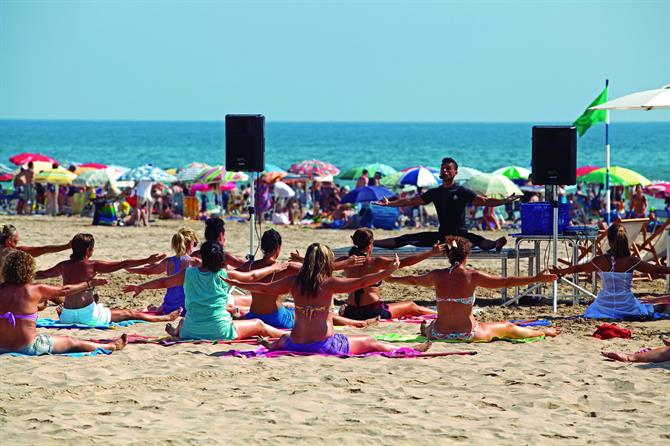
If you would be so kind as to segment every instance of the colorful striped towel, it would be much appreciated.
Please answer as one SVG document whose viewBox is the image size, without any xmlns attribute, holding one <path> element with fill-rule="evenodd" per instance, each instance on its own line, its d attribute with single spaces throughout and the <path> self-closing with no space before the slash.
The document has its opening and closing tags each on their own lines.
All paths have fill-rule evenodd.
<svg viewBox="0 0 670 446">
<path fill-rule="evenodd" d="M 43 355 L 41 356 L 55 356 L 78 357 L 85 357 L 101 355 L 108 355 L 112 354 L 112 350 L 100 349 L 100 348 L 93 351 L 89 352 L 64 353 Z M 32 356 L 30 355 L 26 355 L 21 353 L 13 352 L 7 353 L 0 353 L 0 355 L 12 356 L 17 357 Z"/>
<path fill-rule="evenodd" d="M 390 342 L 406 342 L 419 343 L 429 341 L 426 337 L 419 335 L 410 335 L 394 333 L 390 333 L 388 334 L 383 334 L 373 335 L 374 338 L 381 341 Z M 495 338 L 494 341 L 497 340 L 515 343 L 529 343 L 543 340 L 546 336 L 539 336 L 539 337 L 515 339 L 505 338 Z M 469 342 L 458 340 L 433 340 L 433 342 L 463 343 L 484 343 L 488 341 L 475 341 Z"/>
<path fill-rule="evenodd" d="M 363 354 L 353 355 L 349 354 L 343 355 L 332 355 L 317 353 L 311 353 L 287 351 L 269 351 L 263 347 L 262 349 L 245 351 L 231 350 L 216 354 L 216 356 L 246 358 L 273 358 L 287 356 L 326 356 L 342 358 L 352 358 L 381 357 L 397 359 L 422 358 L 427 358 L 458 355 L 476 355 L 477 351 L 441 352 L 437 353 L 419 352 L 410 348 L 400 348 L 390 352 L 371 352 Z"/>
<path fill-rule="evenodd" d="M 99 326 L 93 326 L 78 324 L 61 323 L 58 319 L 40 318 L 36 321 L 37 328 L 45 328 L 68 329 L 115 329 L 120 327 L 124 327 L 145 322 L 140 320 L 131 320 L 119 322 L 113 322 L 107 325 Z"/>
</svg>

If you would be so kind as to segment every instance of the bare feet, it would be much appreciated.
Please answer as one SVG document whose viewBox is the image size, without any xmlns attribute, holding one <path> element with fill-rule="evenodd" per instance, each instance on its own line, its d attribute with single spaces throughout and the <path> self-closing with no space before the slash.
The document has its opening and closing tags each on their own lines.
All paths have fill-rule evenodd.
<svg viewBox="0 0 670 446">
<path fill-rule="evenodd" d="M 181 314 L 182 310 L 180 307 L 179 309 L 175 310 L 172 312 L 166 315 L 165 314 L 165 319 L 161 321 L 173 321 L 177 319 Z"/>
<path fill-rule="evenodd" d="M 557 327 L 553 328 L 547 328 L 543 330 L 545 336 L 552 337 L 557 337 L 560 332 L 560 327 Z"/>
<path fill-rule="evenodd" d="M 508 240 L 504 237 L 500 237 L 500 238 L 496 240 L 495 250 L 497 251 L 501 251 L 504 246 L 506 245 L 507 241 Z"/>
<path fill-rule="evenodd" d="M 58 305 L 55 310 L 56 310 L 56 311 L 60 318 L 60 316 L 63 310 L 63 306 L 62 305 Z"/>
<path fill-rule="evenodd" d="M 269 341 L 268 338 L 261 336 L 256 336 L 255 338 L 258 344 L 268 349 L 269 349 L 272 344 L 273 343 Z"/>
<path fill-rule="evenodd" d="M 428 325 L 426 321 L 425 320 L 421 322 L 420 329 L 420 334 L 425 337 L 428 337 L 427 333 L 427 329 Z"/>
<path fill-rule="evenodd" d="M 607 358 L 610 359 L 617 361 L 626 362 L 631 362 L 632 360 L 632 355 L 628 355 L 623 353 L 617 352 L 601 352 L 602 355 Z"/>
<path fill-rule="evenodd" d="M 117 351 L 121 350 L 126 347 L 128 343 L 128 338 L 127 340 L 128 335 L 124 333 L 123 335 L 122 335 L 113 342 L 109 344 L 108 344 L 106 348 L 113 351 Z"/>
<path fill-rule="evenodd" d="M 172 324 L 168 323 L 165 328 L 166 333 L 173 337 L 174 337 L 178 338 L 179 336 L 178 330 L 176 326 L 175 328 Z"/>
<path fill-rule="evenodd" d="M 425 342 L 420 344 L 418 344 L 412 347 L 415 350 L 421 352 L 425 352 L 432 346 L 432 342 L 430 341 Z"/>
</svg>

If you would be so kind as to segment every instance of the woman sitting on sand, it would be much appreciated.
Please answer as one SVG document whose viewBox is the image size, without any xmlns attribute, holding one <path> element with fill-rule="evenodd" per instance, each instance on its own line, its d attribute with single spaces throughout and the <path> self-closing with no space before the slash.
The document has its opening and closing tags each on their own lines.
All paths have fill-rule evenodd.
<svg viewBox="0 0 670 446">
<path fill-rule="evenodd" d="M 199 258 L 191 257 L 192 252 L 198 243 L 198 238 L 194 231 L 188 228 L 181 228 L 173 236 L 171 240 L 171 245 L 176 255 L 164 259 L 159 262 L 144 266 L 126 268 L 127 272 L 143 275 L 151 275 L 160 274 L 164 272 L 169 276 L 174 275 L 179 273 L 188 267 L 195 267 L 200 266 L 201 262 Z M 183 286 L 167 287 L 162 303 L 159 307 L 147 308 L 152 311 L 156 311 L 159 314 L 169 314 L 178 309 L 182 310 L 182 317 L 185 313 L 185 298 Z"/>
<path fill-rule="evenodd" d="M 654 311 L 653 305 L 646 305 L 637 300 L 632 291 L 632 278 L 634 270 L 646 273 L 670 274 L 670 267 L 659 266 L 648 263 L 635 256 L 631 256 L 630 245 L 624 225 L 613 224 L 606 230 L 610 249 L 607 253 L 594 258 L 590 262 L 565 268 L 552 268 L 551 272 L 558 275 L 566 275 L 576 273 L 587 273 L 598 272 L 602 280 L 602 287 L 596 299 L 587 309 L 583 315 L 587 318 L 610 319 L 638 318 L 653 315 Z"/>
<path fill-rule="evenodd" d="M 164 254 L 154 254 L 148 257 L 140 259 L 119 261 L 91 260 L 94 250 L 95 241 L 93 235 L 80 233 L 72 239 L 72 254 L 69 260 L 63 261 L 49 269 L 37 272 L 35 278 L 40 279 L 62 277 L 63 285 L 83 282 L 92 279 L 96 274 L 111 273 L 122 269 L 162 260 Z M 61 323 L 70 324 L 74 323 L 92 326 L 104 326 L 110 323 L 128 320 L 141 320 L 149 322 L 163 322 L 178 319 L 181 310 L 176 310 L 166 315 L 155 315 L 127 309 L 109 308 L 97 302 L 97 295 L 91 290 L 87 290 L 65 297 L 59 319 Z"/>
<path fill-rule="evenodd" d="M 33 257 L 37 257 L 45 254 L 54 253 L 66 250 L 70 248 L 70 242 L 62 245 L 54 245 L 37 247 L 19 246 L 19 233 L 14 225 L 9 224 L 3 226 L 0 235 L 0 270 L 4 258 L 9 254 L 15 250 L 19 250 L 27 253 Z"/>
<path fill-rule="evenodd" d="M 89 352 L 101 348 L 109 350 L 121 350 L 127 343 L 126 334 L 109 344 L 101 344 L 77 339 L 67 336 L 54 336 L 43 334 L 37 334 L 36 325 L 38 306 L 41 302 L 60 297 L 74 295 L 96 286 L 104 285 L 108 281 L 101 279 L 94 279 L 64 286 L 54 286 L 32 283 L 35 271 L 35 262 L 32 256 L 23 251 L 15 250 L 6 257 L 2 270 L 5 281 L 0 287 L 0 353 L 16 352 L 32 356 L 36 355 L 75 352 Z"/>
<path fill-rule="evenodd" d="M 390 277 L 386 281 L 417 286 L 435 287 L 438 316 L 430 325 L 422 324 L 421 333 L 429 339 L 469 342 L 489 342 L 496 338 L 505 338 L 516 339 L 543 336 L 557 336 L 558 330 L 551 328 L 541 330 L 517 326 L 508 322 L 478 322 L 473 316 L 474 294 L 477 287 L 495 289 L 526 285 L 537 282 L 551 282 L 557 279 L 555 275 L 541 273 L 533 277 L 502 277 L 494 276 L 472 269 L 466 268 L 467 260 L 471 250 L 471 242 L 461 237 L 448 237 L 446 252 L 452 267 L 432 271 L 421 276 Z"/>
<path fill-rule="evenodd" d="M 418 305 L 411 301 L 406 302 L 384 303 L 380 297 L 379 292 L 382 281 L 364 288 L 358 289 L 350 293 L 346 304 L 340 308 L 340 314 L 345 317 L 357 320 L 363 320 L 378 317 L 385 319 L 436 314 L 436 311 Z M 347 277 L 359 277 L 366 274 L 375 273 L 384 269 L 394 262 L 393 258 L 383 257 L 372 257 L 373 243 L 374 239 L 372 230 L 366 228 L 362 228 L 355 231 L 352 237 L 354 247 L 349 251 L 350 255 L 364 256 L 368 259 L 365 264 L 344 269 Z M 434 245 L 432 250 L 405 258 L 400 261 L 400 268 L 414 265 L 432 256 L 439 255 L 443 250 L 444 246 L 438 243 Z"/>
<path fill-rule="evenodd" d="M 172 336 L 182 339 L 228 340 L 249 338 L 255 336 L 265 336 L 276 337 L 281 336 L 284 332 L 268 325 L 259 319 L 243 320 L 233 320 L 230 313 L 229 296 L 229 288 L 225 280 L 229 277 L 236 279 L 241 286 L 244 281 L 257 281 L 270 274 L 282 271 L 286 268 L 287 264 L 277 264 L 250 272 L 243 272 L 225 269 L 225 253 L 221 244 L 215 241 L 207 241 L 202 246 L 200 252 L 202 260 L 202 267 L 190 267 L 177 274 L 147 282 L 139 285 L 125 285 L 123 292 L 134 292 L 136 297 L 145 289 L 155 289 L 184 286 L 186 314 L 175 329 L 170 323 L 166 327 L 166 331 Z"/>
<path fill-rule="evenodd" d="M 257 318 L 276 328 L 287 329 L 293 328 L 295 319 L 294 309 L 285 305 L 281 294 L 277 295 L 252 292 L 252 300 L 250 310 L 246 315 L 247 320 Z M 281 253 L 282 241 L 281 235 L 275 229 L 269 229 L 262 235 L 260 247 L 263 253 L 263 259 L 246 263 L 237 269 L 239 271 L 248 271 L 255 270 L 276 264 L 277 260 Z M 334 314 L 333 321 L 334 325 L 343 325 L 361 328 L 377 323 L 376 317 L 365 320 L 353 320 Z M 337 260 L 334 266 L 335 270 L 362 263 L 365 259 L 359 256 L 352 256 Z M 261 281 L 265 283 L 275 281 L 297 273 L 297 269 L 290 268 L 267 277 Z M 292 254 L 292 258 L 299 258 L 298 254 Z"/>
<path fill-rule="evenodd" d="M 241 286 L 253 292 L 273 295 L 291 293 L 294 299 L 296 312 L 295 325 L 290 334 L 271 344 L 264 343 L 270 350 L 281 350 L 338 355 L 345 354 L 359 354 L 376 351 L 391 351 L 395 349 L 392 345 L 380 342 L 369 336 L 335 334 L 333 328 L 333 316 L 330 310 L 334 293 L 346 293 L 371 285 L 388 276 L 399 267 L 401 261 L 397 259 L 382 271 L 357 278 L 338 278 L 332 277 L 334 259 L 332 251 L 325 244 L 313 243 L 308 247 L 303 264 L 297 276 L 289 276 L 271 283 L 263 283 L 243 284 L 234 280 L 227 280 L 230 285 Z M 421 344 L 416 350 L 426 351 L 430 344 Z"/>
</svg>

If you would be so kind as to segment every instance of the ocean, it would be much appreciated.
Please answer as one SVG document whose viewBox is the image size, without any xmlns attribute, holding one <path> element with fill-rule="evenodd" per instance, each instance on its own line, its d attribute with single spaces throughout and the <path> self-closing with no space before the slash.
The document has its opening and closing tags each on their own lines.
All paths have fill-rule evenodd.
<svg viewBox="0 0 670 446">
<path fill-rule="evenodd" d="M 382 162 L 398 169 L 416 165 L 438 166 L 442 157 L 451 156 L 463 166 L 473 167 L 487 172 L 506 165 L 531 166 L 531 129 L 534 124 L 545 125 L 549 123 L 354 123 L 270 122 L 266 122 L 266 161 L 287 169 L 293 162 L 315 158 L 330 162 L 342 170 L 362 164 Z M 96 162 L 132 167 L 149 163 L 165 168 L 182 166 L 192 161 L 204 162 L 212 165 L 225 164 L 224 122 L 87 121 L 56 121 L 0 120 L 0 162 L 7 164 L 9 156 L 22 152 L 38 152 L 52 156 L 64 164 L 71 162 Z M 670 180 L 670 123 L 613 123 L 610 127 L 611 163 L 635 170 L 652 180 Z M 600 124 L 591 128 L 578 142 L 578 165 L 604 165 L 604 125 Z"/>
</svg>

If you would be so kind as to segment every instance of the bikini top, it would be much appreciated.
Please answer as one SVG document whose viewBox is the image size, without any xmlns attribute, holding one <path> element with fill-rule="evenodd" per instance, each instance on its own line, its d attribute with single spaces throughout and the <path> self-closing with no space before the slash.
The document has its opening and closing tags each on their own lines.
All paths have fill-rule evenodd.
<svg viewBox="0 0 670 446">
<path fill-rule="evenodd" d="M 306 318 L 312 318 L 315 313 L 320 312 L 330 312 L 330 306 L 326 306 L 304 305 L 300 306 L 295 304 L 295 311 L 300 312 L 304 314 Z"/>
<path fill-rule="evenodd" d="M 466 305 L 473 305 L 475 301 L 475 297 L 473 294 L 472 296 L 463 298 L 458 298 L 446 297 L 436 296 L 436 302 L 448 302 Z M 454 268 L 456 268 L 459 264 L 459 262 L 455 262 L 452 266 L 448 268 L 448 272 L 450 275 Z"/>
<path fill-rule="evenodd" d="M 36 321 L 38 317 L 38 313 L 36 312 L 32 314 L 24 315 L 17 315 L 11 312 L 7 312 L 0 315 L 0 319 L 7 319 L 14 329 L 16 326 L 16 319 L 27 319 L 31 320 Z"/>
<path fill-rule="evenodd" d="M 363 295 L 365 289 L 361 288 L 354 291 L 355 306 L 360 306 L 360 302 Z M 384 281 L 380 281 L 376 283 L 368 286 L 367 288 L 374 287 L 380 287 Z"/>
</svg>

